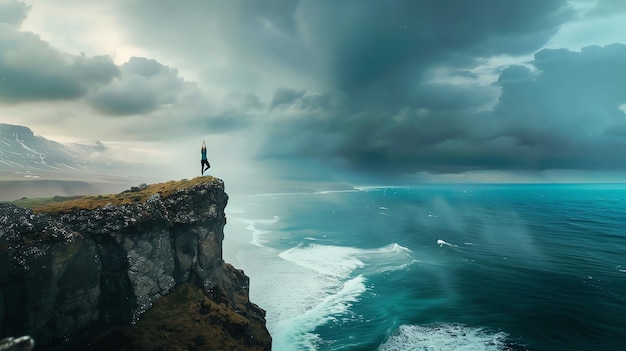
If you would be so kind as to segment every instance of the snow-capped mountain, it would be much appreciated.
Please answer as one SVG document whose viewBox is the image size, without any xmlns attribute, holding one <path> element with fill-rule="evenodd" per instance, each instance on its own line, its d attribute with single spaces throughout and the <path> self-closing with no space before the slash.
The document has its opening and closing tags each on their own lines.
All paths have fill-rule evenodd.
<svg viewBox="0 0 626 351">
<path fill-rule="evenodd" d="M 102 155 L 107 150 L 106 146 L 97 141 L 86 144 L 81 143 L 63 144 L 49 140 L 41 136 L 37 136 L 27 127 L 0 123 L 0 171 L 7 172 L 33 171 L 38 172 L 46 171 L 51 172 L 69 173 L 99 172 L 110 167 L 113 163 Z"/>
</svg>

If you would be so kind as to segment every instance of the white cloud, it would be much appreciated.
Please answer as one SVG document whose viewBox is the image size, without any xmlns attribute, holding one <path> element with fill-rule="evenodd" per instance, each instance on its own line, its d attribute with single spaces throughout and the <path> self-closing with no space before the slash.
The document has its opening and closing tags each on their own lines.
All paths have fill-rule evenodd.
<svg viewBox="0 0 626 351">
<path fill-rule="evenodd" d="M 19 27 L 24 19 L 25 19 L 31 7 L 24 2 L 17 0 L 0 0 L 0 24 L 5 24 L 10 25 L 15 27 Z"/>
<path fill-rule="evenodd" d="M 491 167 L 511 167 L 523 147 L 513 148 L 512 136 L 491 134 L 516 132 L 521 139 L 538 140 L 549 133 L 532 134 L 536 126 L 567 128 L 577 125 L 559 117 L 567 108 L 557 100 L 558 90 L 544 89 L 556 98 L 537 99 L 545 108 L 522 121 L 489 117 L 494 106 L 528 107 L 500 99 L 529 97 L 532 92 L 514 93 L 496 82 L 510 65 L 527 67 L 534 76 L 541 73 L 531 62 L 536 51 L 544 47 L 578 50 L 587 45 L 626 42 L 626 15 L 614 11 L 618 2 L 583 2 L 537 1 L 513 2 L 514 11 L 499 1 L 484 9 L 474 3 L 452 11 L 443 3 L 400 2 L 392 8 L 383 2 L 341 2 L 268 0 L 263 2 L 186 0 L 181 2 L 158 0 L 128 1 L 32 0 L 28 19 L 22 7 L 0 33 L 0 71 L 16 75 L 11 82 L 22 82 L 23 90 L 0 89 L 0 116 L 6 121 L 29 126 L 43 134 L 123 142 L 164 141 L 172 151 L 186 153 L 186 144 L 210 135 L 226 144 L 236 139 L 239 146 L 229 156 L 239 164 L 251 157 L 314 158 L 361 172 L 373 171 L 371 165 L 400 172 L 413 171 L 413 165 L 433 167 L 435 156 L 427 150 L 446 150 L 438 171 Z M 164 157 L 184 166 L 196 156 L 179 157 L 163 152 Z M 626 129 L 617 124 L 612 131 L 614 139 Z M 613 108 L 597 104 L 584 111 Z M 4 45 L 11 41 L 23 44 L 18 49 Z M 416 18 L 428 10 L 429 16 Z M 460 144 L 464 149 L 454 154 Z"/>
<path fill-rule="evenodd" d="M 600 0 L 596 1 L 582 1 L 574 2 L 574 6 L 579 10 L 579 16 L 575 19 L 562 25 L 559 30 L 545 46 L 549 48 L 566 48 L 572 50 L 579 50 L 584 47 L 592 45 L 599 45 L 603 46 L 615 43 L 626 43 L 626 2 L 619 0 Z"/>
<path fill-rule="evenodd" d="M 127 38 L 128 34 L 125 28 L 118 21 L 118 17 L 111 1 L 62 0 L 29 0 L 31 10 L 21 29 L 35 33 L 55 48 L 64 52 L 75 55 L 82 53 L 88 56 L 95 56 L 104 55 L 112 57 L 115 63 L 119 65 L 127 61 L 131 56 L 147 56 L 148 52 L 139 46 L 131 44 Z"/>
</svg>

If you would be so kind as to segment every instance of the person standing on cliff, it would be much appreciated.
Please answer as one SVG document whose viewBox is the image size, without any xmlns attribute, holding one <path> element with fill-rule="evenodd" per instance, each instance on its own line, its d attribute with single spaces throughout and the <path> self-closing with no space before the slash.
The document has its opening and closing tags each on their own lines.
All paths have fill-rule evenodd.
<svg viewBox="0 0 626 351">
<path fill-rule="evenodd" d="M 207 159 L 206 152 L 206 145 L 204 139 L 202 144 L 201 151 L 201 173 L 203 176 L 204 171 L 209 169 L 210 168 L 210 164 Z M 204 168 L 206 165 L 206 169 Z"/>
</svg>

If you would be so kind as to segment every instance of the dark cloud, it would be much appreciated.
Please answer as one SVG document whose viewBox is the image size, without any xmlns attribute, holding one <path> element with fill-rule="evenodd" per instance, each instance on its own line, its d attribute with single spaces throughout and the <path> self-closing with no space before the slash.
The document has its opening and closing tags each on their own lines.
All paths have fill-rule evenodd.
<svg viewBox="0 0 626 351">
<path fill-rule="evenodd" d="M 581 52 L 565 50 L 541 50 L 563 24 L 578 17 L 567 1 L 521 0 L 512 1 L 488 0 L 478 2 L 449 0 L 439 1 L 312 1 L 306 0 L 254 2 L 240 1 L 189 1 L 178 12 L 178 19 L 167 15 L 174 5 L 160 1 L 161 6 L 146 6 L 147 2 L 137 1 L 123 5 L 129 22 L 141 43 L 155 48 L 167 42 L 166 52 L 202 52 L 189 59 L 206 68 L 205 81 L 214 82 L 217 71 L 225 90 L 232 86 L 247 87 L 263 99 L 257 104 L 229 110 L 233 116 L 267 106 L 261 123 L 248 119 L 258 135 L 257 156 L 262 159 L 318 159 L 347 169 L 376 172 L 458 172 L 496 169 L 513 170 L 541 170 L 554 168 L 605 169 L 626 166 L 623 153 L 626 124 L 621 106 L 625 103 L 623 62 L 626 58 L 623 45 L 584 48 Z M 495 57 L 533 56 L 533 60 L 498 69 L 499 76 L 489 81 L 474 69 Z M 596 13 L 623 6 L 615 2 L 599 2 Z M 211 35 L 206 35 L 200 23 L 211 22 Z M 447 79 L 438 79 L 442 71 L 448 72 Z"/>
<path fill-rule="evenodd" d="M 172 72 L 175 76 L 177 73 L 176 71 L 165 66 L 161 64 L 155 60 L 141 57 L 131 57 L 128 62 L 122 65 L 123 72 L 130 74 L 134 74 L 145 77 L 155 76 L 156 75 L 163 72 Z"/>
<path fill-rule="evenodd" d="M 270 127 L 268 140 L 259 156 L 267 158 L 315 157 L 359 171 L 382 172 L 458 172 L 495 169 L 518 170 L 624 168 L 623 140 L 624 114 L 618 107 L 626 102 L 623 70 L 624 46 L 588 47 L 579 52 L 564 50 L 541 50 L 527 66 L 511 66 L 503 71 L 496 84 L 502 92 L 493 111 L 484 111 L 494 97 L 493 90 L 471 84 L 437 83 L 432 82 L 432 70 L 438 67 L 448 67 L 460 73 L 476 64 L 478 58 L 501 54 L 527 54 L 539 49 L 571 14 L 562 2 L 495 2 L 487 6 L 466 3 L 414 2 L 395 7 L 372 2 L 363 7 L 346 1 L 332 8 L 324 3 L 302 3 L 301 13 L 307 13 L 300 30 L 307 36 L 312 50 L 326 59 L 332 89 L 345 93 L 347 103 L 332 113 L 325 111 L 314 114 L 302 111 L 298 118 L 281 119 Z M 300 89 L 287 100 L 292 107 L 305 95 Z M 475 78 L 468 72 L 464 77 Z"/>
<path fill-rule="evenodd" d="M 148 58 L 134 58 L 108 75 L 106 70 L 78 69 L 82 63 L 73 64 L 71 72 L 82 71 L 82 80 L 100 83 L 60 86 L 56 92 L 70 96 L 86 95 L 96 111 L 113 116 L 136 116 L 143 124 L 127 123 L 139 136 L 156 137 L 160 133 L 179 134 L 230 133 L 248 128 L 257 158 L 265 160 L 311 160 L 351 171 L 392 174 L 424 172 L 441 173 L 492 170 L 535 171 L 550 169 L 622 169 L 626 163 L 626 119 L 620 107 L 626 102 L 625 73 L 626 51 L 623 44 L 585 48 L 580 51 L 541 49 L 564 24 L 576 15 L 565 0 L 409 1 L 312 0 L 224 1 L 187 0 L 182 4 L 164 0 L 116 1 L 123 13 L 117 18 L 135 44 L 189 66 L 202 78 L 200 84 L 212 92 L 211 98 L 198 87 L 182 79 L 176 70 Z M 490 82 L 477 68 L 498 56 L 510 58 L 524 55 L 517 65 L 490 69 Z M 618 5 L 604 2 L 595 10 L 604 11 Z M 31 81 L 50 78 L 42 73 Z M 93 68 L 95 58 L 83 60 Z"/>
<path fill-rule="evenodd" d="M 308 110 L 327 110 L 336 107 L 340 103 L 337 98 L 333 97 L 333 95 L 328 93 L 323 94 L 313 94 L 302 96 L 299 103 L 301 109 Z"/>
<path fill-rule="evenodd" d="M 293 89 L 281 87 L 275 90 L 270 106 L 270 110 L 281 107 L 282 108 L 288 108 L 298 110 L 304 110 L 308 111 L 319 110 L 332 110 L 338 108 L 342 103 L 340 96 L 327 93 L 315 93 L 307 94 L 305 90 L 298 91 Z"/>
<path fill-rule="evenodd" d="M 297 30 L 296 15 L 300 0 L 270 0 L 259 2 L 251 2 L 236 0 L 236 6 L 240 12 L 245 14 L 246 17 L 252 18 L 258 21 L 267 21 L 271 23 L 283 32 L 289 32 L 293 33 Z"/>
<path fill-rule="evenodd" d="M 286 158 L 290 156 L 317 157 L 359 172 L 384 173 L 411 173 L 423 171 L 438 173 L 453 173 L 478 170 L 540 171 L 550 169 L 594 169 L 613 170 L 626 168 L 626 115 L 620 108 L 626 101 L 626 91 L 623 87 L 626 80 L 626 45 L 616 44 L 603 47 L 587 47 L 578 52 L 566 50 L 540 50 L 528 66 L 511 66 L 504 70 L 495 84 L 502 90 L 494 109 L 480 112 L 472 108 L 481 102 L 482 89 L 464 89 L 456 85 L 422 86 L 422 99 L 413 106 L 409 105 L 392 113 L 380 114 L 364 111 L 348 114 L 339 113 L 331 118 L 313 118 L 303 115 L 302 119 L 291 119 L 272 126 L 274 132 L 268 131 L 272 140 L 281 140 L 280 145 L 268 142 L 264 157 Z"/>
<path fill-rule="evenodd" d="M 503 86 L 500 102 L 494 110 L 494 115 L 502 126 L 501 135 L 507 135 L 517 140 L 519 144 L 534 146 L 537 155 L 526 155 L 536 160 L 539 168 L 576 168 L 591 169 L 598 167 L 608 169 L 625 168 L 626 154 L 620 151 L 626 144 L 626 139 L 606 136 L 617 135 L 626 118 L 620 106 L 626 102 L 626 90 L 622 89 L 626 76 L 626 67 L 623 63 L 626 58 L 626 45 L 615 44 L 603 47 L 593 46 L 584 48 L 579 52 L 564 50 L 540 50 L 532 63 L 538 70 L 532 79 L 525 79 Z M 509 70 L 520 70 L 512 66 L 501 75 L 506 76 Z"/>
<path fill-rule="evenodd" d="M 123 26 L 129 29 L 130 39 L 140 45 L 180 59 L 186 65 L 200 67 L 205 80 L 212 82 L 219 81 L 222 88 L 236 90 L 244 86 L 252 90 L 261 86 L 265 88 L 268 78 L 272 81 L 271 91 L 281 86 L 279 82 L 287 76 L 316 74 L 316 57 L 312 56 L 298 35 L 298 17 L 300 0 L 270 0 L 266 1 L 224 0 L 213 1 L 195 0 L 187 0 L 180 4 L 164 0 L 118 1 L 122 11 L 118 19 Z M 180 53 L 194 53 L 182 57 Z"/>
<path fill-rule="evenodd" d="M 25 3 L 21 1 L 15 0 L 2 0 L 0 3 L 0 24 L 7 24 L 16 27 L 20 26 L 27 16 L 29 11 L 31 7 Z"/>
<path fill-rule="evenodd" d="M 596 5 L 590 10 L 585 13 L 586 16 L 591 17 L 600 17 L 611 16 L 619 14 L 626 12 L 626 2 L 619 0 L 597 0 Z"/>
<path fill-rule="evenodd" d="M 121 116 L 148 113 L 154 110 L 158 105 L 157 97 L 154 92 L 146 89 L 142 82 L 136 79 L 129 79 L 121 83 L 116 82 L 102 89 L 91 99 L 91 103 L 94 108 L 100 112 L 109 115 L 117 115 Z"/>
<path fill-rule="evenodd" d="M 91 94 L 88 100 L 97 111 L 106 115 L 115 117 L 132 116 L 132 121 L 126 123 L 123 133 L 132 138 L 149 140 L 158 139 L 176 139 L 182 137 L 197 137 L 209 134 L 221 134 L 233 132 L 248 126 L 252 119 L 250 111 L 260 110 L 263 106 L 257 95 L 233 92 L 218 103 L 219 107 L 194 83 L 188 82 L 178 75 L 177 71 L 154 60 L 140 57 L 134 57 L 120 66 L 120 75 L 114 81 Z"/>
<path fill-rule="evenodd" d="M 468 116 L 471 123 L 466 130 L 475 130 L 489 126 L 489 132 L 467 140 L 471 145 L 465 148 L 482 156 L 472 165 L 477 169 L 488 169 L 541 170 L 554 168 L 569 169 L 626 169 L 626 153 L 621 151 L 626 145 L 626 139 L 618 137 L 626 116 L 619 106 L 626 102 L 626 91 L 622 88 L 626 77 L 626 45 L 616 44 L 603 47 L 595 46 L 584 48 L 579 52 L 564 50 L 540 50 L 531 63 L 537 71 L 533 73 L 526 67 L 512 66 L 502 72 L 497 84 L 503 88 L 500 98 L 492 113 L 481 120 L 473 116 Z"/>
<path fill-rule="evenodd" d="M 251 111 L 260 109 L 262 105 L 257 96 L 250 94 L 231 94 L 220 103 L 221 108 L 216 108 L 208 99 L 207 95 L 194 84 L 183 80 L 176 71 L 155 61 L 142 58 L 132 58 L 121 67 L 122 74 L 119 79 L 99 91 L 91 97 L 90 101 L 97 110 L 112 116 L 133 116 L 137 121 L 125 130 L 136 139 L 176 139 L 182 137 L 197 137 L 209 134 L 221 134 L 234 132 L 248 126 L 252 119 L 250 112 L 242 111 L 242 106 Z"/>
<path fill-rule="evenodd" d="M 534 78 L 531 69 L 525 66 L 511 65 L 504 70 L 503 70 L 498 79 L 496 83 L 498 85 L 503 86 L 511 84 L 524 83 L 531 82 Z"/>
<path fill-rule="evenodd" d="M 329 65 L 328 69 L 334 86 L 350 94 L 371 90 L 400 90 L 412 86 L 431 65 L 449 62 L 469 64 L 478 57 L 487 57 L 500 54 L 527 54 L 539 49 L 568 17 L 568 11 L 564 11 L 564 1 L 504 1 L 492 0 L 475 2 L 447 0 L 443 1 L 396 1 L 391 7 L 388 1 L 369 1 L 366 6 L 360 1 L 346 1 L 338 2 L 324 1 L 302 2 L 303 17 L 301 28 L 316 52 L 322 52 Z"/>
<path fill-rule="evenodd" d="M 603 47 L 593 46 L 584 48 L 579 52 L 564 50 L 542 50 L 535 54 L 535 59 L 532 63 L 539 71 L 530 79 L 528 72 L 524 73 L 527 77 L 514 83 L 504 84 L 499 104 L 495 111 L 496 115 L 510 122 L 517 120 L 527 125 L 545 128 L 558 126 L 561 132 L 572 132 L 581 130 L 588 130 L 596 134 L 599 127 L 618 121 L 623 117 L 623 112 L 618 107 L 626 101 L 626 92 L 623 88 L 623 83 L 626 78 L 626 68 L 623 64 L 626 54 L 626 45 L 615 44 Z M 503 72 L 500 82 L 514 70 L 519 71 L 518 67 L 511 67 Z"/>
<path fill-rule="evenodd" d="M 150 113 L 160 107 L 176 103 L 179 96 L 185 88 L 185 83 L 182 78 L 178 77 L 178 72 L 151 59 L 136 57 L 131 57 L 128 62 L 120 66 L 120 76 L 109 84 L 96 91 L 91 95 L 89 100 L 95 109 L 105 114 L 119 116 Z"/>
<path fill-rule="evenodd" d="M 47 100 L 72 99 L 85 95 L 90 89 L 110 82 L 118 73 L 118 69 L 108 56 L 87 57 L 83 55 L 77 56 L 62 53 L 51 46 L 32 33 L 18 31 L 12 27 L 0 23 L 0 101 L 7 102 L 22 102 L 36 100 Z"/>
<path fill-rule="evenodd" d="M 307 49 L 315 56 L 323 58 L 326 88 L 342 93 L 342 103 L 333 111 L 302 112 L 300 118 L 283 120 L 270 128 L 266 152 L 262 156 L 286 157 L 289 152 L 302 157 L 320 157 L 359 171 L 392 173 L 424 171 L 439 172 L 459 172 L 476 169 L 541 167 L 535 162 L 518 163 L 515 157 L 532 151 L 516 148 L 509 138 L 496 139 L 493 135 L 502 129 L 494 115 L 477 112 L 495 98 L 492 89 L 432 81 L 432 71 L 439 67 L 448 67 L 460 75 L 473 78 L 467 68 L 474 66 L 479 58 L 502 54 L 528 54 L 540 48 L 571 15 L 564 2 L 524 1 L 509 2 L 491 1 L 477 5 L 470 2 L 447 1 L 439 2 L 398 2 L 392 6 L 382 1 L 368 2 L 366 6 L 357 1 L 319 2 L 301 2 L 298 9 L 299 35 L 307 39 Z M 285 100 L 292 106 L 298 106 L 305 95 L 304 91 L 283 89 Z M 509 69 L 503 80 L 513 78 Z M 281 140 L 280 145 L 274 145 L 274 140 Z"/>
<path fill-rule="evenodd" d="M 258 111 L 267 108 L 258 95 L 249 92 L 233 91 L 227 95 L 223 102 L 226 105 L 232 110 L 236 108 L 242 109 L 244 111 Z"/>
<path fill-rule="evenodd" d="M 199 127 L 204 127 L 198 131 L 199 134 L 203 134 L 207 133 L 212 134 L 223 134 L 223 133 L 236 131 L 250 125 L 250 121 L 252 118 L 248 115 L 237 110 L 230 110 L 214 115 L 208 115 L 203 118 L 197 119 Z"/>
<path fill-rule="evenodd" d="M 220 65 L 219 73 L 226 78 L 224 84 L 257 82 L 261 79 L 278 81 L 273 88 L 284 86 L 276 77 L 276 72 L 304 77 L 319 90 L 337 91 L 366 100 L 383 89 L 391 94 L 415 86 L 423 73 L 433 66 L 442 64 L 469 65 L 474 63 L 476 58 L 502 54 L 528 54 L 540 48 L 572 14 L 565 6 L 567 1 L 518 0 L 510 1 L 487 0 L 477 3 L 455 0 L 433 1 L 395 1 L 392 5 L 383 0 L 365 2 L 357 0 L 335 1 L 281 0 L 254 2 L 236 0 L 216 1 L 188 0 L 180 7 L 166 1 L 145 1 L 121 2 L 125 15 L 121 20 L 136 35 L 135 40 L 143 45 L 175 54 L 181 52 L 203 53 L 186 59 L 200 66 L 213 64 L 213 57 L 227 57 L 231 65 Z M 208 35 L 204 23 L 210 23 Z M 178 16 L 170 15 L 175 10 Z"/>
<path fill-rule="evenodd" d="M 280 87 L 275 90 L 272 100 L 270 104 L 270 109 L 273 109 L 282 105 L 289 105 L 293 103 L 297 99 L 301 98 L 305 94 L 305 90 L 298 91 L 288 88 Z"/>
</svg>

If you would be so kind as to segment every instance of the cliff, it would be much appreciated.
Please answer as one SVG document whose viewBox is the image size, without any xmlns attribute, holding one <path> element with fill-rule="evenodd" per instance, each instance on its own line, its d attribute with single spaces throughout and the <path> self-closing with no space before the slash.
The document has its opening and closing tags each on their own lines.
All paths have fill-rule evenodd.
<svg viewBox="0 0 626 351">
<path fill-rule="evenodd" d="M 271 339 L 265 327 L 264 311 L 248 300 L 249 278 L 222 260 L 223 229 L 226 222 L 224 211 L 228 198 L 221 180 L 210 177 L 200 177 L 196 179 L 137 187 L 120 194 L 69 199 L 54 199 L 30 204 L 32 210 L 9 204 L 0 204 L 0 337 L 30 334 L 44 348 L 54 350 L 70 349 L 78 346 L 96 349 L 122 349 L 120 344 L 128 343 L 127 349 L 191 349 L 212 350 L 231 349 L 270 350 Z"/>
</svg>

